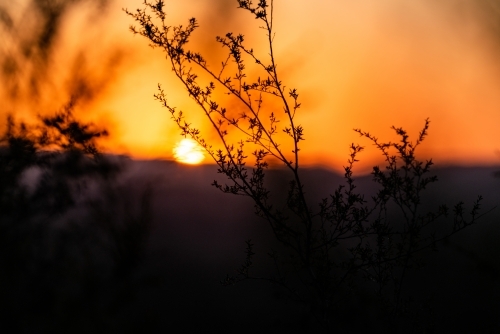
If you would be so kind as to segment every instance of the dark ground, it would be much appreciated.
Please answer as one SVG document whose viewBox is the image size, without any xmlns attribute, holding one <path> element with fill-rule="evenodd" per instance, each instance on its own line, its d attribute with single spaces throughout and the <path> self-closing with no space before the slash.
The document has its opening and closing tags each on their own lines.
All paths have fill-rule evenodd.
<svg viewBox="0 0 500 334">
<path fill-rule="evenodd" d="M 303 306 L 294 302 L 280 288 L 262 281 L 246 281 L 224 288 L 219 282 L 241 265 L 245 258 L 245 240 L 251 238 L 255 244 L 256 266 L 266 263 L 266 254 L 273 246 L 273 239 L 264 221 L 254 216 L 250 199 L 221 193 L 209 184 L 218 177 L 213 166 L 186 166 L 166 161 L 128 161 L 129 166 L 115 187 L 123 198 L 129 198 L 125 205 L 106 206 L 104 211 L 117 216 L 137 213 L 141 196 L 148 187 L 152 190 L 149 233 L 139 261 L 124 267 L 130 270 L 113 275 L 108 254 L 101 250 L 78 270 L 59 281 L 59 271 L 49 271 L 56 281 L 45 295 L 37 292 L 46 289 L 48 283 L 20 283 L 19 289 L 25 293 L 23 301 L 6 307 L 20 332 L 33 333 L 65 331 L 78 332 L 184 332 L 237 332 L 314 333 L 319 331 Z M 494 333 L 500 330 L 500 206 L 486 215 L 475 225 L 468 228 L 441 245 L 438 252 L 429 251 L 426 255 L 427 265 L 409 279 L 409 294 L 431 300 L 431 310 L 426 316 L 426 322 L 431 318 L 435 333 L 454 332 Z M 427 190 L 425 204 L 434 207 L 442 202 L 452 205 L 461 200 L 470 208 L 479 193 L 485 198 L 481 209 L 486 211 L 500 204 L 500 178 L 494 178 L 495 168 L 478 167 L 472 168 L 447 167 L 433 169 L 440 179 Z M 316 199 L 324 198 L 342 181 L 342 177 L 321 169 L 308 169 L 304 174 L 307 194 Z M 371 324 L 375 319 L 358 315 L 355 308 L 346 309 L 339 327 L 347 333 L 377 331 Z M 287 180 L 275 170 L 267 175 L 277 181 L 272 188 L 286 190 Z M 368 176 L 357 179 L 361 190 L 374 191 Z M 52 259 L 52 266 L 65 268 L 71 256 L 62 260 Z M 46 271 L 30 274 L 30 280 L 46 280 Z M 83 243 L 78 236 L 65 243 Z M 77 209 L 73 214 L 77 219 L 83 217 Z M 359 309 L 367 305 L 359 300 Z"/>
</svg>

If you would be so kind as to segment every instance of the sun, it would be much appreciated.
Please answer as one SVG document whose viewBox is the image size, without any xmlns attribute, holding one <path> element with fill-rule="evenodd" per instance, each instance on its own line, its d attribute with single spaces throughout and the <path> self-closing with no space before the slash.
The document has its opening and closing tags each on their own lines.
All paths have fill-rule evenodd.
<svg viewBox="0 0 500 334">
<path fill-rule="evenodd" d="M 179 141 L 173 149 L 174 157 L 178 162 L 189 164 L 197 164 L 201 163 L 204 159 L 203 148 L 195 141 L 192 139 L 186 138 Z"/>
</svg>

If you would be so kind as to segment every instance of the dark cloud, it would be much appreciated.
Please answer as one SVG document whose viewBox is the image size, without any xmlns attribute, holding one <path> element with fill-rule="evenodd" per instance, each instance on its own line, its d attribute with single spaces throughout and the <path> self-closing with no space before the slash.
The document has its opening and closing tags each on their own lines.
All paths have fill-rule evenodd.
<svg viewBox="0 0 500 334">
<path fill-rule="evenodd" d="M 0 23 L 3 27 L 7 29 L 11 29 L 13 26 L 13 21 L 8 11 L 4 7 L 0 7 Z"/>
<path fill-rule="evenodd" d="M 482 38 L 486 37 L 498 48 L 500 45 L 500 0 L 475 0 L 477 1 L 464 2 L 450 1 L 436 2 L 430 1 L 432 8 L 436 8 L 444 10 L 453 18 L 458 26 L 457 29 L 462 32 L 465 32 L 471 36 Z"/>
</svg>

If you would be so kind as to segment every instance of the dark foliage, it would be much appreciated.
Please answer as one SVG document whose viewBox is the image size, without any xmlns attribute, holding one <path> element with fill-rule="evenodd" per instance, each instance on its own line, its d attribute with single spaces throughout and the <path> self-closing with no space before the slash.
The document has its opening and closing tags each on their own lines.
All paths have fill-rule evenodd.
<svg viewBox="0 0 500 334">
<path fill-rule="evenodd" d="M 39 125 L 30 127 L 14 122 L 13 118 L 9 117 L 6 132 L 0 139 L 0 310 L 3 327 L 17 328 L 17 332 L 83 332 L 121 329 L 115 319 L 133 292 L 129 277 L 140 261 L 149 228 L 149 194 L 145 194 L 137 213 L 114 181 L 122 170 L 119 161 L 114 161 L 101 154 L 96 145 L 96 139 L 108 133 L 90 124 L 83 124 L 73 116 L 71 103 L 53 116 L 41 117 Z"/>
</svg>

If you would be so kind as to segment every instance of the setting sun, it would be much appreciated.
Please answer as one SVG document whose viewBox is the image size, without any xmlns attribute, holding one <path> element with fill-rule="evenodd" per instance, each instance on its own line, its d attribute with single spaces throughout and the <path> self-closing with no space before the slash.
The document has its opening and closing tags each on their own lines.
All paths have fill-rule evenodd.
<svg viewBox="0 0 500 334">
<path fill-rule="evenodd" d="M 193 139 L 185 138 L 178 142 L 173 151 L 176 161 L 183 163 L 190 164 L 199 164 L 204 159 L 203 148 L 197 143 Z"/>
</svg>

